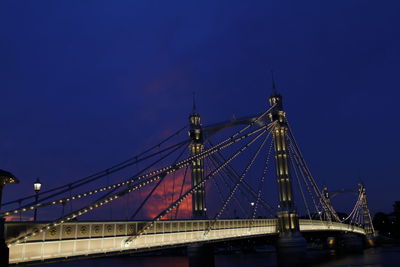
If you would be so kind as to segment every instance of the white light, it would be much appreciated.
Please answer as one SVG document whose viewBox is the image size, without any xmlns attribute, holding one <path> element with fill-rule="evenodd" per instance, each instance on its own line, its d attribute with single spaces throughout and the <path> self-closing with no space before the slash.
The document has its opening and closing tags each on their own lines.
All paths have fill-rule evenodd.
<svg viewBox="0 0 400 267">
<path fill-rule="evenodd" d="M 34 184 L 34 188 L 35 192 L 39 192 L 41 189 L 42 183 L 41 185 L 40 181 L 38 177 Z"/>
</svg>

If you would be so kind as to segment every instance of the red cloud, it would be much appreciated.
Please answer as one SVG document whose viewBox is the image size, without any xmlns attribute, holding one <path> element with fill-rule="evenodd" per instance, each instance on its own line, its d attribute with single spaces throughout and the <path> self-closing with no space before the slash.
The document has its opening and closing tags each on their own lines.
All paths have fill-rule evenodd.
<svg viewBox="0 0 400 267">
<path fill-rule="evenodd" d="M 177 200 L 181 191 L 184 174 L 185 170 L 181 169 L 176 172 L 175 175 L 173 174 L 166 176 L 157 189 L 153 192 L 152 196 L 143 208 L 143 216 L 147 218 L 151 219 L 155 217 L 162 211 L 166 209 L 172 202 Z M 184 201 L 180 204 L 178 213 L 177 218 L 190 218 L 192 209 L 192 201 L 190 197 Z M 190 168 L 186 175 L 186 180 L 183 186 L 182 194 L 190 190 L 191 186 L 190 173 Z M 174 219 L 177 211 L 177 209 L 175 209 L 161 219 Z M 149 187 L 145 188 L 143 196 L 150 193 L 153 187 Z"/>
<path fill-rule="evenodd" d="M 9 215 L 4 217 L 6 222 L 17 221 L 33 221 L 33 217 L 29 216 L 24 216 L 20 217 L 19 215 Z"/>
</svg>

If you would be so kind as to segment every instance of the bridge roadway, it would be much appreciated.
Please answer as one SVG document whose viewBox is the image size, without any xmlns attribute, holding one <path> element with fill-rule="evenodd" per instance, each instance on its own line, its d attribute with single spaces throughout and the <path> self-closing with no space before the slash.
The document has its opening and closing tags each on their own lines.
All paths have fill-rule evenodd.
<svg viewBox="0 0 400 267">
<path fill-rule="evenodd" d="M 212 242 L 278 234 L 277 219 L 230 219 L 216 221 L 211 231 L 205 236 L 206 230 L 212 222 L 211 220 L 171 220 L 159 221 L 143 235 L 134 240 L 128 248 L 123 245 L 129 235 L 135 234 L 147 221 L 121 221 L 87 222 L 83 221 L 75 222 L 69 222 L 47 230 L 35 236 L 31 237 L 24 242 L 10 246 L 10 264 L 63 259 L 73 257 L 79 257 L 128 252 L 137 252 L 152 249 L 182 246 L 195 243 Z M 346 224 L 308 220 L 299 221 L 301 232 L 320 231 L 331 231 L 350 232 L 365 235 L 364 229 Z M 9 222 L 5 224 L 6 236 L 10 241 L 30 229 L 44 225 L 44 222 Z"/>
</svg>

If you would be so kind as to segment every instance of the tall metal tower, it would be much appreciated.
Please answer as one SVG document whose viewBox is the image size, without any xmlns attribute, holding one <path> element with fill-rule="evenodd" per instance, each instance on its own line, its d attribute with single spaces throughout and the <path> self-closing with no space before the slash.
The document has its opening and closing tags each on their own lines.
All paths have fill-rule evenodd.
<svg viewBox="0 0 400 267">
<path fill-rule="evenodd" d="M 299 232 L 299 222 L 297 212 L 294 204 L 292 186 L 292 179 L 290 173 L 288 159 L 289 161 L 287 142 L 287 134 L 288 128 L 285 111 L 283 111 L 282 96 L 276 92 L 275 83 L 273 81 L 273 92 L 269 99 L 270 106 L 276 105 L 275 106 L 270 114 L 269 114 L 271 121 L 277 123 L 273 130 L 276 168 L 277 181 L 278 185 L 279 209 L 277 215 L 279 223 L 280 235 L 289 236 L 294 232 Z"/>
<path fill-rule="evenodd" d="M 189 134 L 191 141 L 189 145 L 189 150 L 191 155 L 195 155 L 200 153 L 204 150 L 203 137 L 203 133 L 201 123 L 201 119 L 200 115 L 196 111 L 196 107 L 193 99 L 193 109 L 192 113 L 189 117 Z M 196 190 L 194 192 L 192 196 L 192 219 L 204 219 L 207 217 L 206 212 L 205 185 L 203 184 Z M 204 166 L 203 159 L 194 159 L 191 164 L 191 173 L 192 187 L 196 186 L 203 181 L 204 177 Z"/>
</svg>

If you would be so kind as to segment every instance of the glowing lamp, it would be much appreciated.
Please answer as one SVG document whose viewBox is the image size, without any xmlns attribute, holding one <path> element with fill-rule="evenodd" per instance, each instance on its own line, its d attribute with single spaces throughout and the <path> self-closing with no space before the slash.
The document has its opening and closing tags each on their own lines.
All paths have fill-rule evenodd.
<svg viewBox="0 0 400 267">
<path fill-rule="evenodd" d="M 35 192 L 39 192 L 41 189 L 42 184 L 41 183 L 39 179 L 38 177 L 34 184 L 34 188 Z"/>
</svg>

